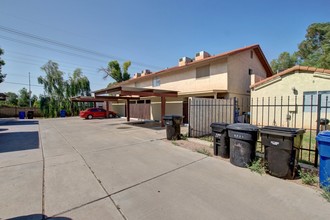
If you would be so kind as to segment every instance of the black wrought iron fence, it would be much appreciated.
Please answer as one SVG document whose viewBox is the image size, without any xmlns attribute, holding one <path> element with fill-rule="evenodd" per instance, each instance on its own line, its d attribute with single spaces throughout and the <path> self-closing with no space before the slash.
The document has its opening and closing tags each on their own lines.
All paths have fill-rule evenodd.
<svg viewBox="0 0 330 220">
<path fill-rule="evenodd" d="M 300 160 L 303 162 L 312 164 L 317 167 L 318 163 L 318 155 L 317 144 L 315 138 L 320 130 L 328 129 L 328 125 L 326 124 L 328 117 L 328 112 L 330 111 L 329 96 L 330 94 L 321 92 L 317 94 L 313 93 L 304 93 L 304 95 L 298 96 L 296 95 L 292 97 L 277 97 L 269 98 L 271 97 L 252 98 L 250 108 L 251 114 L 250 123 L 259 126 L 257 127 L 272 126 L 276 126 L 296 128 L 302 128 L 306 130 L 302 142 L 302 146 L 300 152 Z M 263 153 L 263 148 L 260 144 L 259 150 Z"/>
<path fill-rule="evenodd" d="M 211 131 L 210 124 L 214 122 L 231 123 L 235 123 L 240 122 L 253 124 L 261 128 L 265 126 L 276 126 L 296 128 L 302 128 L 306 130 L 302 141 L 302 145 L 299 158 L 301 162 L 312 164 L 318 166 L 318 152 L 315 137 L 321 130 L 330 129 L 330 127 L 327 123 L 330 116 L 330 93 L 326 92 L 312 93 L 307 92 L 300 96 L 274 97 L 266 97 L 246 99 L 239 99 L 235 98 L 227 99 L 216 99 L 194 98 L 190 99 L 189 104 L 189 137 L 198 137 L 211 135 Z M 264 150 L 259 141 L 257 150 L 263 154 Z"/>
</svg>

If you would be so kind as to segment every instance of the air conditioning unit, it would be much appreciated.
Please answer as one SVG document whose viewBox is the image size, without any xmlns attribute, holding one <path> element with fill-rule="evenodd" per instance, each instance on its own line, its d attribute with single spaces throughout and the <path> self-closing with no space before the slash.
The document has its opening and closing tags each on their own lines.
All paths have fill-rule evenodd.
<svg viewBox="0 0 330 220">
<path fill-rule="evenodd" d="M 201 60 L 203 59 L 211 56 L 208 52 L 204 51 L 199 51 L 201 52 L 196 53 L 195 58 L 196 61 Z"/>
<path fill-rule="evenodd" d="M 187 64 L 188 63 L 192 62 L 193 60 L 191 58 L 187 57 L 183 57 L 179 59 L 179 66 L 183 66 Z"/>
<path fill-rule="evenodd" d="M 133 78 L 137 78 L 141 76 L 141 73 L 135 73 L 133 77 Z"/>
<path fill-rule="evenodd" d="M 148 69 L 144 69 L 146 70 L 142 70 L 142 72 L 141 76 L 144 76 L 151 73 L 152 72 Z"/>
</svg>

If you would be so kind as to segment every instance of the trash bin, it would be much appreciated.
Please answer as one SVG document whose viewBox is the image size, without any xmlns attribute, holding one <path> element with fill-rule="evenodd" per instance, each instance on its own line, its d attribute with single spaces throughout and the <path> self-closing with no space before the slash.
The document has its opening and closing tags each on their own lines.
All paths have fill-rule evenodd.
<svg viewBox="0 0 330 220">
<path fill-rule="evenodd" d="M 61 110 L 60 113 L 60 117 L 66 117 L 66 111 L 65 110 Z"/>
<path fill-rule="evenodd" d="M 227 126 L 228 133 L 230 140 L 230 162 L 234 165 L 241 167 L 246 167 L 251 164 L 251 163 L 255 158 L 256 153 L 255 153 L 257 138 L 258 140 L 258 131 L 260 129 L 256 126 L 244 123 L 238 123 L 232 124 Z"/>
<path fill-rule="evenodd" d="M 218 155 L 224 158 L 229 158 L 230 153 L 229 148 L 229 139 L 227 129 L 228 124 L 226 123 L 213 123 L 209 126 L 212 128 L 213 141 L 214 155 Z"/>
<path fill-rule="evenodd" d="M 296 169 L 298 157 L 299 157 L 299 151 L 305 131 L 304 129 L 291 128 L 271 126 L 266 126 L 260 130 L 261 136 L 261 142 L 265 148 L 265 160 L 269 174 L 277 177 L 284 178 L 292 179 L 294 177 Z"/>
<path fill-rule="evenodd" d="M 29 119 L 33 119 L 34 115 L 34 111 L 28 111 L 27 114 L 27 118 Z"/>
<path fill-rule="evenodd" d="M 320 119 L 320 123 L 321 131 L 327 130 L 327 127 L 329 123 L 329 120 L 325 118 L 321 118 L 323 119 Z"/>
<path fill-rule="evenodd" d="M 323 131 L 318 134 L 316 138 L 318 144 L 318 148 L 320 157 L 319 172 L 319 179 L 321 187 L 330 187 L 330 131 Z"/>
<path fill-rule="evenodd" d="M 182 119 L 182 116 L 176 115 L 165 115 L 163 118 L 166 128 L 166 135 L 168 140 L 175 140 L 180 139 L 180 127 Z"/>
<path fill-rule="evenodd" d="M 19 119 L 25 119 L 25 112 L 24 111 L 20 111 L 19 114 Z"/>
</svg>

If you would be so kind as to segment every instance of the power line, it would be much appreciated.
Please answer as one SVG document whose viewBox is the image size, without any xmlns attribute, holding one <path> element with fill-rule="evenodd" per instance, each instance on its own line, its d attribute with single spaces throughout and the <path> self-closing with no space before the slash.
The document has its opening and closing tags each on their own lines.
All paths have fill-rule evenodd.
<svg viewBox="0 0 330 220">
<path fill-rule="evenodd" d="M 45 59 L 45 57 L 38 56 L 30 54 L 14 51 L 6 49 L 6 56 L 8 56 L 8 52 L 11 53 L 16 54 L 14 55 L 25 56 L 37 58 L 34 60 L 38 60 Z M 53 60 L 56 62 L 62 65 L 62 63 L 70 65 L 78 66 L 84 69 L 93 69 L 94 71 L 94 67 L 90 66 L 82 65 L 70 62 L 63 61 L 59 60 Z M 26 59 L 26 57 L 23 58 Z"/>
<path fill-rule="evenodd" d="M 5 81 L 2 83 L 11 84 L 20 85 L 24 85 L 28 86 L 30 85 L 26 83 L 22 83 L 14 82 Z M 42 87 L 43 89 L 43 86 L 37 85 L 30 84 L 32 85 L 30 86 L 37 87 Z"/>
<path fill-rule="evenodd" d="M 0 34 L 0 38 L 11 41 L 27 45 L 32 46 L 39 48 L 53 51 L 64 54 L 68 55 L 82 57 L 80 58 L 91 59 L 100 62 L 106 62 L 106 61 L 84 56 L 82 55 L 77 54 L 70 52 L 57 49 L 48 47 L 33 43 L 16 39 L 1 35 Z"/>
<path fill-rule="evenodd" d="M 122 58 L 105 54 L 95 51 L 79 47 L 69 44 L 57 41 L 31 34 L 24 32 L 11 28 L 3 26 L 0 25 L 0 29 L 6 32 L 25 37 L 39 41 L 57 46 L 62 47 L 87 54 L 90 54 L 101 57 L 104 57 L 108 59 L 110 58 L 112 59 L 124 61 L 128 59 L 126 59 Z M 150 67 L 158 69 L 162 69 L 162 67 L 160 67 L 143 63 L 134 61 L 131 62 L 139 66 L 146 67 Z"/>
</svg>

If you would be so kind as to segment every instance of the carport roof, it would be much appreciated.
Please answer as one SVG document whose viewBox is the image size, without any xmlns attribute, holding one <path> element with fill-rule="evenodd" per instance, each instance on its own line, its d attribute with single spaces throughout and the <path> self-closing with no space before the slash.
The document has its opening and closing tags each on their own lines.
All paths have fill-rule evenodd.
<svg viewBox="0 0 330 220">
<path fill-rule="evenodd" d="M 126 100 L 129 96 L 130 98 L 139 97 L 150 97 L 154 96 L 159 97 L 175 97 L 179 96 L 177 91 L 168 90 L 164 90 L 149 88 L 140 88 L 132 87 L 114 86 L 116 87 L 107 88 L 99 90 L 94 91 L 93 93 L 94 93 L 96 97 L 107 97 L 105 96 L 99 96 L 102 95 L 113 95 L 114 97 L 118 97 L 118 99 L 124 98 L 124 96 Z"/>
</svg>

